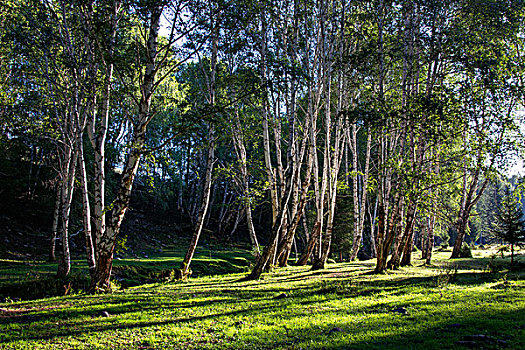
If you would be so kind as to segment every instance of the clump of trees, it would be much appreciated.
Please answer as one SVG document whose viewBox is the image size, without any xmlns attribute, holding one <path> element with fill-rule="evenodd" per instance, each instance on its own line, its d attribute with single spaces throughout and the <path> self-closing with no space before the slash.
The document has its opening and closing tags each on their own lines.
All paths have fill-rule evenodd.
<svg viewBox="0 0 525 350">
<path fill-rule="evenodd" d="M 454 232 L 453 259 L 458 256 L 476 206 L 510 153 L 515 152 L 523 97 L 523 2 L 511 0 L 406 1 L 288 0 L 236 0 L 66 1 L 10 1 L 2 16 L 2 83 L 2 148 L 25 136 L 29 147 L 38 149 L 55 171 L 56 200 L 52 232 L 52 257 L 56 241 L 59 276 L 70 272 L 69 229 L 72 203 L 78 190 L 83 210 L 83 231 L 93 290 L 108 289 L 114 250 L 137 177 L 151 183 L 160 201 L 173 204 L 195 227 L 179 276 L 186 279 L 203 228 L 208 227 L 224 239 L 241 230 L 254 249 L 255 266 L 247 278 L 256 280 L 270 266 L 286 266 L 293 250 L 300 266 L 310 262 L 314 269 L 323 269 L 331 253 L 344 254 L 333 243 L 344 244 L 350 261 L 365 249 L 377 260 L 375 272 L 411 264 L 415 243 L 421 248 L 424 260 L 430 264 L 437 231 Z M 351 220 L 335 220 L 341 207 Z M 335 224 L 345 222 L 343 232 Z"/>
<path fill-rule="evenodd" d="M 495 238 L 509 244 L 511 252 L 511 265 L 514 265 L 515 245 L 525 242 L 525 222 L 523 218 L 523 209 L 515 193 L 510 193 L 509 189 L 507 188 L 506 194 L 501 203 L 496 215 L 496 221 L 493 226 L 491 231 Z"/>
</svg>

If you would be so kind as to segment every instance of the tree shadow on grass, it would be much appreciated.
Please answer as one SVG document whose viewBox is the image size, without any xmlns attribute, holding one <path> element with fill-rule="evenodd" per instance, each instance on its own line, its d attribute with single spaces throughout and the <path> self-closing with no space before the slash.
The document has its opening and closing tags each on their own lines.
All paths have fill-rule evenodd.
<svg viewBox="0 0 525 350">
<path fill-rule="evenodd" d="M 167 319 L 160 321 L 139 321 L 122 325 L 116 322 L 106 323 L 108 322 L 91 324 L 72 324 L 67 329 L 63 329 L 66 324 L 61 324 L 58 328 L 54 328 L 51 322 L 41 325 L 32 325 L 31 329 L 26 336 L 15 334 L 0 333 L 0 344 L 10 342 L 15 342 L 21 340 L 48 340 L 59 337 L 72 336 L 84 334 L 92 332 L 98 332 L 112 330 L 120 330 L 159 326 L 171 324 L 179 324 L 202 321 L 224 317 L 228 317 L 242 315 L 247 315 L 259 312 L 274 310 L 278 309 L 281 305 L 273 305 L 275 306 L 254 307 L 226 312 L 218 313 L 213 313 L 205 315 L 189 317 Z M 40 318 L 33 316 L 29 322 L 19 322 L 13 321 L 10 323 L 20 323 L 24 324 L 39 321 L 44 321 L 44 317 Z M 101 318 L 100 321 L 116 321 L 111 316 L 108 318 Z M 47 319 L 50 321 L 56 321 L 55 317 Z M 26 315 L 25 320 L 30 316 Z"/>
<path fill-rule="evenodd" d="M 294 316 L 287 311 L 288 307 L 301 309 L 343 299 L 351 299 L 362 296 L 368 297 L 381 293 L 394 297 L 408 293 L 418 288 L 437 294 L 443 290 L 446 297 L 433 300 L 434 306 L 449 312 L 450 306 L 466 302 L 467 298 L 455 300 L 453 294 L 447 295 L 447 285 L 475 286 L 500 280 L 501 275 L 478 272 L 458 272 L 453 280 L 447 281 L 440 287 L 439 275 L 429 276 L 403 277 L 399 275 L 394 279 L 366 279 L 356 272 L 345 274 L 334 274 L 330 271 L 305 271 L 299 276 L 273 276 L 263 283 L 255 282 L 241 283 L 230 281 L 219 281 L 212 283 L 199 283 L 184 285 L 158 285 L 111 295 L 93 296 L 77 296 L 58 301 L 62 304 L 54 310 L 31 310 L 14 315 L 0 315 L 0 343 L 6 343 L 38 339 L 51 340 L 63 337 L 74 337 L 97 332 L 147 328 L 172 324 L 182 327 L 196 327 L 200 323 L 212 320 L 250 318 L 265 315 L 265 320 L 277 323 L 276 333 L 281 334 L 280 339 L 273 341 L 271 335 L 252 329 L 243 329 L 244 334 L 262 348 L 290 346 L 310 338 L 326 348 L 377 348 L 400 347 L 406 341 L 418 348 L 428 348 L 434 343 L 417 332 L 426 334 L 427 330 L 417 327 L 418 313 L 425 319 L 429 301 L 410 300 L 395 304 L 389 301 L 362 306 L 358 312 L 371 317 L 382 316 L 385 320 L 406 325 L 392 336 L 380 335 L 371 343 L 360 339 L 366 337 L 366 329 L 386 327 L 381 323 L 378 327 L 369 321 L 363 321 L 366 327 L 361 330 L 351 323 L 336 325 L 346 331 L 326 338 L 328 330 L 304 326 L 293 328 L 283 333 L 283 327 L 279 328 L 279 322 L 287 322 L 287 317 L 300 317 L 302 310 Z M 483 323 L 485 328 L 474 327 L 479 317 L 507 321 L 516 316 L 524 318 L 523 309 L 519 309 L 519 315 L 510 316 L 503 312 L 496 313 L 484 312 L 481 307 L 470 315 L 457 314 L 431 323 L 428 330 L 436 332 L 440 329 L 447 329 L 447 324 L 461 323 L 465 329 L 482 330 L 490 328 L 490 323 Z M 402 306 L 416 310 L 415 315 L 403 318 L 397 314 L 392 314 L 392 308 Z M 318 315 L 331 313 L 344 315 L 347 310 L 324 310 L 321 306 Z M 17 307 L 41 305 L 57 302 L 53 300 L 34 303 L 20 303 Z M 160 321 L 157 312 L 172 310 Z M 153 320 L 133 320 L 134 316 L 143 319 L 147 313 Z M 283 291 L 289 294 L 282 299 L 274 298 Z M 15 325 L 15 331 L 4 328 L 2 324 Z M 111 317 L 100 317 L 101 310 L 107 311 Z M 285 287 L 285 282 L 301 282 Z M 498 322 L 494 331 L 499 333 L 501 328 Z M 205 314 L 190 316 L 193 312 Z M 16 326 L 23 327 L 22 331 L 16 330 Z M 476 293 L 472 291 L 472 297 L 478 297 Z M 496 292 L 485 295 L 492 297 Z M 254 291 L 246 287 L 255 287 Z"/>
<path fill-rule="evenodd" d="M 472 296 L 464 295 L 459 299 L 445 300 L 434 305 L 437 308 L 443 307 L 444 316 L 432 318 L 425 310 L 416 310 L 421 306 L 416 302 L 411 302 L 408 306 L 416 312 L 408 317 L 391 312 L 393 305 L 387 302 L 365 306 L 359 312 L 369 317 L 357 322 L 351 320 L 321 325 L 297 325 L 292 321 L 288 323 L 286 310 L 289 303 L 306 306 L 313 304 L 308 299 L 309 295 L 295 293 L 293 300 L 268 300 L 266 304 L 257 306 L 252 305 L 240 306 L 239 301 L 207 301 L 185 306 L 186 308 L 208 306 L 214 302 L 220 304 L 226 309 L 237 307 L 237 309 L 188 317 L 168 317 L 162 320 L 144 321 L 140 320 L 124 324 L 119 324 L 118 311 L 130 312 L 149 311 L 145 309 L 129 311 L 109 308 L 110 314 L 117 313 L 116 317 L 99 318 L 83 321 L 82 317 L 90 314 L 93 310 L 71 314 L 77 321 L 51 314 L 43 315 L 26 315 L 22 323 L 29 328 L 25 330 L 25 334 L 4 332 L 0 337 L 0 343 L 14 342 L 24 340 L 52 340 L 56 338 L 76 336 L 97 332 L 147 328 L 168 325 L 192 327 L 191 323 L 199 324 L 211 320 L 216 320 L 221 324 L 225 324 L 221 320 L 227 319 L 232 322 L 231 318 L 244 319 L 264 314 L 267 322 L 276 324 L 273 332 L 244 327 L 238 331 L 253 344 L 255 348 L 274 348 L 294 346 L 311 340 L 315 346 L 306 347 L 311 348 L 341 349 L 346 348 L 362 349 L 411 348 L 421 349 L 454 348 L 463 335 L 482 333 L 500 337 L 514 349 L 523 344 L 525 335 L 517 322 L 525 316 L 523 308 L 510 312 L 488 312 L 478 308 L 464 315 L 460 310 L 455 313 L 450 311 L 450 304 L 460 306 Z M 324 314 L 337 315 L 347 313 L 344 309 L 335 311 L 322 309 L 315 313 L 320 316 Z M 333 294 L 319 302 L 326 303 L 333 299 L 341 299 L 338 295 Z M 338 327 L 343 330 L 334 334 L 327 334 L 331 327 Z M 481 344 L 480 348 L 490 349 L 493 344 Z M 173 309 L 170 305 L 163 305 L 156 308 Z M 369 315 L 379 314 L 376 319 Z M 293 317 L 302 317 L 300 312 Z M 371 339 L 369 332 L 375 334 Z M 509 337 L 509 332 L 515 335 Z M 173 311 L 172 316 L 178 313 Z"/>
<path fill-rule="evenodd" d="M 325 349 L 436 349 L 464 349 L 473 347 L 479 349 L 525 349 L 525 331 L 516 322 L 516 314 L 512 312 L 486 313 L 479 312 L 465 317 L 459 315 L 436 320 L 430 324 L 421 322 L 414 318 L 399 316 L 381 316 L 386 321 L 367 325 L 361 323 L 347 322 L 334 322 L 321 327 L 317 325 L 307 325 L 287 329 L 280 332 L 281 337 L 277 337 L 273 334 L 269 336 L 264 332 L 257 330 L 249 330 L 245 336 L 250 338 L 256 348 L 259 343 L 268 348 L 298 348 Z M 525 316 L 525 309 L 519 309 L 520 316 Z M 308 347 L 312 343 L 316 345 Z"/>
</svg>

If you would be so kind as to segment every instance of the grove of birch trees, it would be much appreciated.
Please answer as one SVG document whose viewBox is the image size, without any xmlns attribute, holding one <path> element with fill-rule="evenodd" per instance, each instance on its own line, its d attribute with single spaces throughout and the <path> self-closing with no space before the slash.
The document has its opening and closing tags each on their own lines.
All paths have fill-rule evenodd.
<svg viewBox="0 0 525 350">
<path fill-rule="evenodd" d="M 44 0 L 4 0 L 1 17 L 0 146 L 6 150 L 16 139 L 54 171 L 48 182 L 56 196 L 48 250 L 52 260 L 57 260 L 57 275 L 66 276 L 71 272 L 70 231 L 71 208 L 76 200 L 82 209 L 82 231 L 93 291 L 109 289 L 114 253 L 137 180 L 156 194 L 156 198 L 193 226 L 182 265 L 174 267 L 180 279 L 191 275 L 191 262 L 204 229 L 223 240 L 242 240 L 251 246 L 255 262 L 246 279 L 257 279 L 268 269 L 293 263 L 323 270 L 329 258 L 356 260 L 360 255 L 376 258 L 375 273 L 412 264 L 416 245 L 426 263 L 430 265 L 436 236 L 445 232 L 452 247 L 451 259 L 459 257 L 480 197 L 521 152 L 524 94 L 524 1 L 514 0 L 401 0 L 135 0 Z M 343 214 L 348 224 L 337 227 Z M 342 247 L 341 232 L 349 243 Z"/>
</svg>

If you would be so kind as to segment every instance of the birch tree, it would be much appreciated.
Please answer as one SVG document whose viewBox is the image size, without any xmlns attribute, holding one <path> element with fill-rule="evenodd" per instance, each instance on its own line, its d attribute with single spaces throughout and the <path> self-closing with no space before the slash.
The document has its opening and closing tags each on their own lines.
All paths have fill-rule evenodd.
<svg viewBox="0 0 525 350">
<path fill-rule="evenodd" d="M 195 29 L 182 19 L 188 2 L 180 0 L 167 3 L 160 1 L 140 5 L 136 9 L 144 26 L 140 36 L 135 36 L 135 43 L 139 50 L 135 70 L 115 67 L 116 39 L 124 5 L 119 1 L 111 2 L 106 14 L 109 36 L 105 36 L 101 39 L 94 37 L 103 61 L 104 82 L 100 91 L 101 101 L 97 112 L 90 121 L 88 130 L 95 155 L 95 199 L 94 214 L 95 226 L 94 235 L 96 248 L 95 253 L 96 266 L 91 281 L 92 290 L 109 290 L 114 248 L 124 216 L 128 208 L 133 184 L 142 156 L 147 149 L 147 127 L 157 113 L 152 108 L 152 102 L 159 87 L 183 62 L 193 55 L 198 48 L 186 52 L 183 57 L 176 60 L 173 54 L 173 46 Z M 130 88 L 129 96 L 134 103 L 134 109 L 130 114 L 132 131 L 125 161 L 115 198 L 108 207 L 105 203 L 105 146 L 110 114 L 111 86 L 115 69 L 116 68 L 118 81 L 124 85 L 132 86 L 138 81 L 139 88 L 137 92 Z M 163 13 L 169 18 L 170 30 L 165 42 L 159 45 L 159 30 Z M 88 22 L 94 31 L 93 22 L 89 22 L 92 9 L 89 5 L 83 9 Z"/>
<path fill-rule="evenodd" d="M 183 260 L 180 270 L 180 279 L 186 279 L 191 272 L 189 268 L 201 234 L 204 223 L 205 217 L 208 211 L 212 181 L 213 168 L 215 160 L 215 129 L 212 121 L 208 125 L 208 135 L 209 141 L 207 153 L 205 173 L 203 183 L 203 193 L 196 223 L 191 241 L 186 254 Z M 207 104 L 213 111 L 216 103 L 216 89 L 218 50 L 220 31 L 219 24 L 223 15 L 223 10 L 217 2 L 212 2 L 205 16 L 209 17 L 205 20 L 209 23 L 210 39 L 210 64 L 208 72 L 202 62 L 200 64 L 203 69 L 203 74 L 206 80 L 207 94 Z"/>
</svg>

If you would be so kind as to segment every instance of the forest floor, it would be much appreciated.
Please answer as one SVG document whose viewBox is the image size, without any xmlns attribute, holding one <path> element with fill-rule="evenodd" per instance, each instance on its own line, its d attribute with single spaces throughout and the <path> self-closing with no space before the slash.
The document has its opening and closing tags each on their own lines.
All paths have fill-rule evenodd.
<svg viewBox="0 0 525 350">
<path fill-rule="evenodd" d="M 79 293 L 30 301 L 7 301 L 0 304 L 0 349 L 427 349 L 525 349 L 525 257 L 518 257 L 518 269 L 508 270 L 508 258 L 489 258 L 495 252 L 475 250 L 473 259 L 447 260 L 449 252 L 436 253 L 433 266 L 422 266 L 420 260 L 413 260 L 417 266 L 404 268 L 381 275 L 372 274 L 374 261 L 330 264 L 323 271 L 312 271 L 307 267 L 287 267 L 265 274 L 260 281 L 240 282 L 245 273 L 195 277 L 186 282 L 167 282 L 141 285 L 118 290 L 111 294 L 89 295 Z M 5 260 L 0 262 L 0 278 L 12 278 L 17 271 L 20 277 L 29 271 L 50 269 L 49 265 L 34 262 L 33 266 Z M 237 261 L 242 270 L 245 258 L 234 252 L 229 259 L 211 255 L 205 264 L 212 262 L 222 267 Z M 162 266 L 168 258 L 162 254 L 157 257 L 141 258 L 140 263 Z"/>
</svg>

